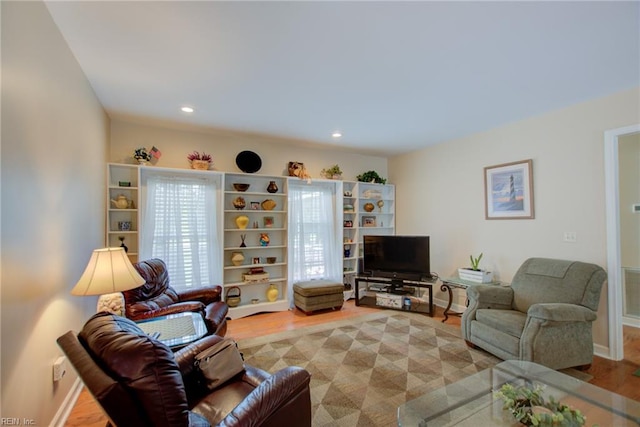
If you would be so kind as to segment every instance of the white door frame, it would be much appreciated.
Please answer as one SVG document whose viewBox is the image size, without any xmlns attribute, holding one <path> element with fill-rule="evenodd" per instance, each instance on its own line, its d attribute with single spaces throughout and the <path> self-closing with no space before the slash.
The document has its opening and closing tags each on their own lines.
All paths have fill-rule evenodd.
<svg viewBox="0 0 640 427">
<path fill-rule="evenodd" d="M 621 136 L 629 134 L 640 133 L 640 124 L 609 130 L 604 132 L 605 188 L 606 215 L 607 253 L 608 281 L 608 293 L 609 357 L 613 360 L 621 360 L 624 355 L 623 346 L 622 299 L 621 260 L 620 237 L 619 187 L 618 141 Z"/>
</svg>

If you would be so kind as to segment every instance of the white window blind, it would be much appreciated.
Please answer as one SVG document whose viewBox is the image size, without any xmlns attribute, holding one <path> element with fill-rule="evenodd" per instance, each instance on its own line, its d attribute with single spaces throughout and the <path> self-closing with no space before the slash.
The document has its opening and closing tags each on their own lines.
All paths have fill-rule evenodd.
<svg viewBox="0 0 640 427">
<path fill-rule="evenodd" d="M 196 177 L 168 176 L 149 176 L 146 180 L 147 192 L 142 233 L 141 259 L 160 258 L 167 264 L 171 285 L 176 288 L 185 288 L 211 284 L 221 282 L 220 249 L 216 224 L 216 209 L 217 192 L 221 190 L 219 180 Z"/>
<path fill-rule="evenodd" d="M 342 253 L 338 237 L 339 230 L 336 217 L 336 183 L 320 182 L 315 181 L 310 183 L 300 180 L 290 180 L 288 189 L 289 199 L 289 245 L 289 283 L 294 283 L 307 280 L 324 278 L 341 282 L 342 278 Z"/>
</svg>

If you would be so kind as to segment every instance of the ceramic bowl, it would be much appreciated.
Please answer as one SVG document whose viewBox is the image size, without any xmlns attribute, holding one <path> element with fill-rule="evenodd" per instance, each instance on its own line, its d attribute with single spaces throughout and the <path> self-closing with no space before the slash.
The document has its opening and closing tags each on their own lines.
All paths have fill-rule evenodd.
<svg viewBox="0 0 640 427">
<path fill-rule="evenodd" d="M 276 207 L 277 203 L 274 200 L 270 199 L 265 199 L 261 204 L 262 209 L 265 210 L 272 210 Z"/>
<path fill-rule="evenodd" d="M 250 184 L 244 183 L 233 183 L 233 188 L 237 191 L 243 192 L 247 191 L 250 186 Z"/>
</svg>

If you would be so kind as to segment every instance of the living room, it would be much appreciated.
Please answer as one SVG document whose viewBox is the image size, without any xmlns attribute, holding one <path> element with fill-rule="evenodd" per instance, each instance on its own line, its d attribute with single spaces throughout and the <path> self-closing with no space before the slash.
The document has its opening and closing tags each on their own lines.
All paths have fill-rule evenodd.
<svg viewBox="0 0 640 427">
<path fill-rule="evenodd" d="M 106 163 L 129 160 L 134 147 L 157 145 L 162 151 L 161 166 L 187 168 L 186 154 L 196 149 L 213 153 L 216 170 L 237 171 L 233 159 L 241 149 L 259 152 L 265 163 L 260 173 L 282 175 L 288 161 L 303 161 L 313 176 L 319 176 L 320 170 L 338 162 L 350 181 L 365 170 L 374 169 L 396 186 L 396 234 L 426 234 L 431 236 L 431 268 L 442 276 L 453 275 L 458 267 L 467 266 L 469 254 L 484 253 L 483 266 L 508 283 L 526 257 L 537 256 L 581 260 L 607 267 L 604 131 L 640 124 L 640 81 L 566 106 L 402 154 L 389 156 L 363 151 L 349 151 L 337 144 L 323 146 L 272 136 L 197 128 L 183 124 L 135 120 L 107 113 L 42 2 L 2 2 L 2 10 L 2 297 L 1 301 L 2 347 L 2 416 L 37 420 L 38 426 L 51 424 L 65 403 L 76 376 L 70 371 L 62 383 L 51 383 L 51 365 L 61 354 L 54 339 L 69 330 L 78 330 L 95 309 L 95 299 L 72 297 L 69 292 L 85 267 L 92 250 L 104 246 Z M 483 167 L 527 159 L 533 159 L 535 220 L 487 221 L 484 214 Z M 605 354 L 610 350 L 608 292 L 603 290 L 594 331 L 595 350 Z M 576 232 L 576 242 L 562 241 L 565 230 Z M 454 122 L 465 123 L 470 117 L 457 117 Z"/>
</svg>

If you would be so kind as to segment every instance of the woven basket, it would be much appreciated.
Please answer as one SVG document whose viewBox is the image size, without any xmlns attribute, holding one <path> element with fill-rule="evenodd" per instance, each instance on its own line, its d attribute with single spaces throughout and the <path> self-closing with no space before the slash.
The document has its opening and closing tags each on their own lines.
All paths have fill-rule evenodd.
<svg viewBox="0 0 640 427">
<path fill-rule="evenodd" d="M 226 292 L 225 300 L 228 306 L 231 307 L 236 307 L 240 304 L 241 300 L 241 290 L 240 288 L 236 286 L 231 286 L 233 287 L 228 288 Z"/>
<path fill-rule="evenodd" d="M 205 160 L 193 160 L 192 159 L 191 164 L 192 169 L 201 170 L 208 170 L 209 168 L 210 162 Z"/>
</svg>

